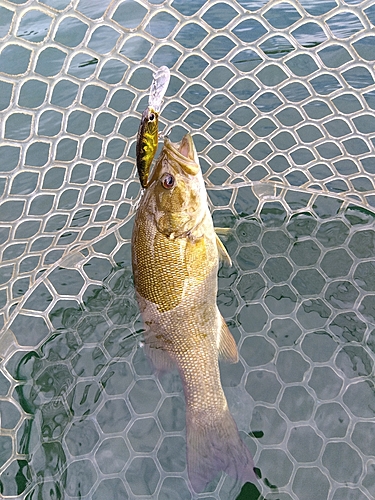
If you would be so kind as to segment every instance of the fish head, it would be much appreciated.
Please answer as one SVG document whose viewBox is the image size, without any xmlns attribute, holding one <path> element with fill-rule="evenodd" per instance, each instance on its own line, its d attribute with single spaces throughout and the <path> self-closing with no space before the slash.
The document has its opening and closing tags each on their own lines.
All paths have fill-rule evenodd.
<svg viewBox="0 0 375 500">
<path fill-rule="evenodd" d="M 158 121 L 159 115 L 153 108 L 149 106 L 144 111 L 142 114 L 140 126 L 138 131 L 137 142 L 138 148 L 153 149 L 155 145 L 156 147 L 153 153 L 155 154 L 158 142 Z"/>
<path fill-rule="evenodd" d="M 142 126 L 144 124 L 147 128 L 147 132 L 150 133 L 158 133 L 158 119 L 159 115 L 153 108 L 149 106 L 145 110 L 142 114 L 141 123 Z"/>
<path fill-rule="evenodd" d="M 150 179 L 147 190 L 154 200 L 155 220 L 158 231 L 169 237 L 181 237 L 190 233 L 203 218 L 207 210 L 207 196 L 196 150 L 191 135 L 187 133 L 179 143 L 172 143 L 169 139 L 165 138 L 163 147 Z"/>
</svg>

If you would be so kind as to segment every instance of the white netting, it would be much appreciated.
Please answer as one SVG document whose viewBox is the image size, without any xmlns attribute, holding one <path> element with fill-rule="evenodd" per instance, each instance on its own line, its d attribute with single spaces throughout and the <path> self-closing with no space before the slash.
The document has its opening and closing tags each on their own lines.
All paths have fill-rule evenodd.
<svg viewBox="0 0 375 500">
<path fill-rule="evenodd" d="M 178 377 L 171 375 L 159 380 L 153 376 L 132 334 L 141 328 L 134 300 L 129 267 L 131 224 L 140 191 L 134 163 L 136 134 L 155 68 L 167 64 L 172 76 L 161 114 L 161 127 L 174 141 L 192 131 L 204 172 L 216 224 L 234 228 L 226 243 L 235 265 L 220 272 L 218 303 L 238 341 L 242 361 L 234 367 L 222 367 L 230 407 L 242 431 L 254 433 L 249 443 L 262 474 L 263 494 L 270 499 L 372 499 L 375 494 L 374 356 L 375 288 L 374 174 L 375 108 L 375 0 L 226 1 L 182 0 L 124 1 L 0 0 L 0 251 L 1 363 L 0 394 L 0 467 L 2 496 L 16 498 L 144 498 L 191 498 L 186 482 L 183 405 Z M 235 498 L 239 490 L 223 477 L 210 494 L 210 498 Z"/>
</svg>

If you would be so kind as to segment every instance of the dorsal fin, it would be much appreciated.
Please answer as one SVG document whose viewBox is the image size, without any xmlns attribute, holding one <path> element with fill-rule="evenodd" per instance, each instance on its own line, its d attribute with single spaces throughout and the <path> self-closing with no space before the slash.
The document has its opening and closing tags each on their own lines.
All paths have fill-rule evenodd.
<svg viewBox="0 0 375 500">
<path fill-rule="evenodd" d="M 223 317 L 221 315 L 221 326 L 219 342 L 218 347 L 219 355 L 220 359 L 233 363 L 238 362 L 238 353 L 237 346 L 235 340 L 226 323 Z"/>
</svg>

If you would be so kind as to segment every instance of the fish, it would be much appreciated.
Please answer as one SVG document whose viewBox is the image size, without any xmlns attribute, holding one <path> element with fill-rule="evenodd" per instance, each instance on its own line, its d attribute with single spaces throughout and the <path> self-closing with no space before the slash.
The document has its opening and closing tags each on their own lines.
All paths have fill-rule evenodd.
<svg viewBox="0 0 375 500">
<path fill-rule="evenodd" d="M 187 133 L 178 144 L 166 138 L 136 212 L 132 238 L 132 264 L 136 296 L 145 326 L 144 339 L 144 349 L 159 374 L 176 367 L 181 377 L 186 404 L 187 471 L 192 488 L 197 493 L 204 491 L 209 482 L 223 471 L 243 483 L 248 481 L 256 483 L 253 459 L 247 447 L 241 439 L 235 422 L 229 410 L 227 401 L 220 382 L 219 357 L 233 363 L 238 361 L 238 353 L 235 341 L 219 310 L 216 302 L 218 285 L 217 276 L 220 257 L 230 262 L 230 257 L 215 231 L 207 200 L 207 194 L 196 150 L 191 135 Z"/>
<path fill-rule="evenodd" d="M 144 189 L 147 185 L 150 168 L 158 147 L 158 122 L 159 114 L 149 105 L 142 114 L 141 123 L 137 134 L 136 151 L 136 161 L 137 169 L 141 185 Z"/>
<path fill-rule="evenodd" d="M 144 189 L 147 185 L 150 169 L 158 147 L 159 132 L 158 131 L 159 115 L 164 95 L 168 87 L 170 79 L 170 72 L 169 68 L 165 66 L 161 66 L 153 75 L 153 80 L 151 86 L 149 98 L 147 107 L 142 114 L 141 121 L 138 131 L 136 145 L 136 165 L 141 185 Z"/>
</svg>

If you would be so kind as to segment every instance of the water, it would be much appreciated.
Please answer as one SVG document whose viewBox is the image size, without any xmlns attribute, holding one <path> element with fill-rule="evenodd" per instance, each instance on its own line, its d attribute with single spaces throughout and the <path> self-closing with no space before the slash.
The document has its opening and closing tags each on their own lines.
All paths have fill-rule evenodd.
<svg viewBox="0 0 375 500">
<path fill-rule="evenodd" d="M 352 447 L 346 432 L 350 423 L 348 412 L 357 416 L 353 438 L 360 450 L 368 444 L 362 429 L 373 411 L 371 402 L 366 409 L 359 406 L 357 386 L 363 387 L 363 397 L 372 398 L 373 346 L 371 332 L 362 318 L 372 321 L 372 260 L 360 263 L 359 258 L 374 258 L 374 216 L 351 205 L 326 219 L 331 199 L 317 198 L 309 202 L 313 209 L 294 216 L 275 202 L 267 203 L 255 214 L 245 215 L 251 190 L 243 197 L 240 189 L 236 209 L 243 216 L 230 218 L 232 227 L 226 245 L 234 262 L 234 268 L 222 267 L 219 273 L 218 306 L 237 338 L 242 362 L 232 368 L 223 366 L 223 382 L 235 418 L 252 437 L 251 447 L 255 450 L 256 462 L 266 483 L 282 488 L 291 481 L 293 469 L 289 453 L 300 463 L 321 462 L 335 475 L 331 448 L 323 445 L 326 438 L 338 435 L 348 450 L 347 461 L 358 460 L 349 475 L 354 483 L 363 471 L 359 456 Z M 162 476 L 150 456 L 162 464 L 164 474 L 177 472 L 186 479 L 184 440 L 184 403 L 178 374 L 166 374 L 161 379 L 153 378 L 151 368 L 140 346 L 139 321 L 129 265 L 129 243 L 120 254 L 123 260 L 113 269 L 106 258 L 92 257 L 83 267 L 85 275 L 96 282 L 85 289 L 80 302 L 74 297 L 82 293 L 83 278 L 76 269 L 56 268 L 30 296 L 23 309 L 44 311 L 50 308 L 48 316 L 52 327 L 49 331 L 40 319 L 19 313 L 11 331 L 21 345 L 36 345 L 44 338 L 39 348 L 31 351 L 18 351 L 6 361 L 6 370 L 14 379 L 12 393 L 27 418 L 22 420 L 18 407 L 4 401 L 6 418 L 2 423 L 4 429 L 17 430 L 19 453 L 26 455 L 37 445 L 38 451 L 26 465 L 19 464 L 16 482 L 9 472 L 2 480 L 5 494 L 21 494 L 34 478 L 42 475 L 44 483 L 34 491 L 45 490 L 47 480 L 56 491 L 66 490 L 72 496 L 88 494 L 99 478 L 111 474 L 121 478 L 125 472 L 126 484 L 135 495 L 153 495 Z M 304 480 L 315 481 L 314 470 L 310 476 L 296 475 L 292 483 L 293 492 L 298 492 Z M 113 237 L 96 250 L 113 255 L 117 239 Z M 3 462 L 11 455 L 8 438 L 4 440 Z M 334 424 L 341 411 L 346 426 Z M 3 377 L 4 394 L 9 393 L 9 381 Z M 217 222 L 229 222 L 223 213 Z M 187 488 L 180 498 L 190 498 Z M 53 300 L 50 290 L 62 297 Z M 283 465 L 275 470 L 274 460 Z M 149 478 L 145 484 L 143 473 Z"/>
</svg>

